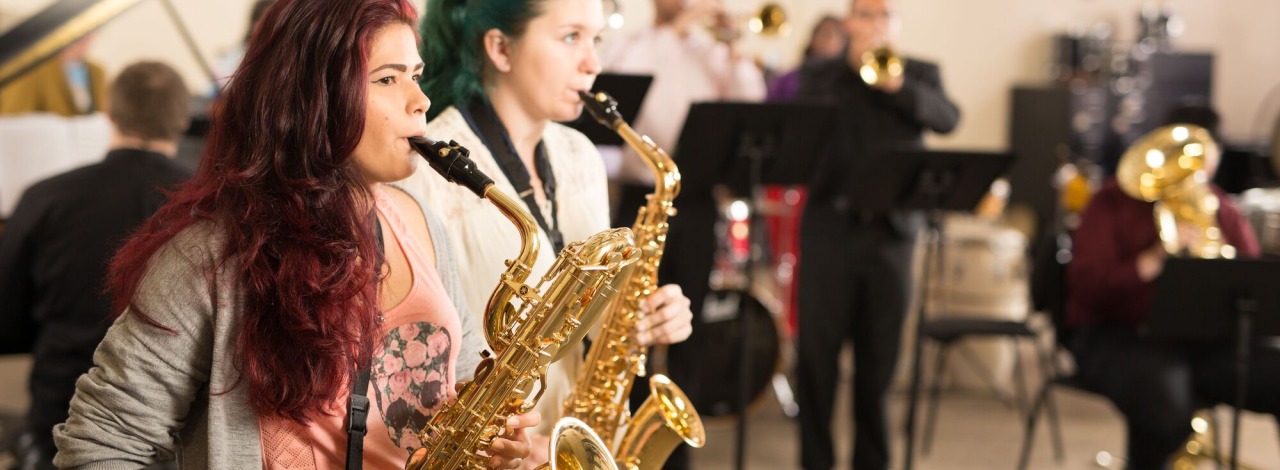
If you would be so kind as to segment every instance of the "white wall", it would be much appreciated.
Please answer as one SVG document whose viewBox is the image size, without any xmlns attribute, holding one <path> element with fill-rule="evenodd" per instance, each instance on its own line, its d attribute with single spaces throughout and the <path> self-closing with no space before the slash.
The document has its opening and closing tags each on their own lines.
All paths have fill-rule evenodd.
<svg viewBox="0 0 1280 470">
<path fill-rule="evenodd" d="M 964 111 L 961 125 L 952 135 L 934 140 L 938 146 L 957 148 L 1004 148 L 1006 140 L 1009 90 L 1014 84 L 1042 82 L 1050 56 L 1050 36 L 1071 26 L 1106 21 L 1113 24 L 1116 38 L 1130 41 L 1136 33 L 1137 11 L 1152 0 L 899 0 L 905 20 L 900 47 L 907 53 L 941 63 L 945 86 Z M 1186 22 L 1186 33 L 1175 42 L 1181 49 L 1216 52 L 1214 100 L 1223 116 L 1223 131 L 1231 138 L 1249 138 L 1265 94 L 1280 85 L 1280 0 L 1171 0 Z M 204 89 L 209 85 L 158 0 L 142 0 L 141 4 L 102 28 L 91 53 L 113 73 L 131 61 L 147 58 L 168 60 L 185 75 L 193 89 Z M 201 47 L 201 52 L 210 60 L 237 43 L 244 32 L 250 0 L 173 0 Z M 847 0 L 781 0 L 795 25 L 791 36 L 777 40 L 748 39 L 744 47 L 761 55 L 767 61 L 785 66 L 793 65 L 814 21 L 824 13 L 842 14 L 847 8 Z M 0 0 L 0 27 L 11 26 L 16 18 L 34 13 L 52 0 Z M 651 22 L 651 0 L 619 0 L 627 19 L 624 31 Z M 764 2 L 760 0 L 725 0 L 732 10 L 745 15 Z M 1280 95 L 1271 99 L 1271 113 L 1280 112 Z"/>
<path fill-rule="evenodd" d="M 1160 5 L 1149 0 L 899 0 L 904 20 L 900 47 L 906 54 L 941 63 L 945 87 L 962 108 L 962 122 L 953 134 L 933 141 L 939 146 L 957 148 L 1003 148 L 1007 141 L 1009 89 L 1016 84 L 1044 82 L 1051 57 L 1050 36 L 1067 29 L 1106 21 L 1112 25 L 1113 37 L 1130 43 L 1137 33 L 1138 13 L 1145 4 Z M 1185 20 L 1186 32 L 1174 42 L 1178 49 L 1216 53 L 1214 99 L 1223 117 L 1223 131 L 1229 138 L 1249 138 L 1262 100 L 1269 90 L 1280 88 L 1280 0 L 1177 0 L 1168 2 Z M 813 23 L 826 12 L 841 15 L 848 10 L 848 0 L 781 0 L 795 26 L 791 36 L 774 40 L 751 39 L 747 44 L 768 62 L 795 63 Z M 620 0 L 629 20 L 623 30 L 650 23 L 653 11 L 649 0 Z M 726 0 L 737 13 L 746 14 L 763 4 L 764 0 Z M 1280 90 L 1275 91 L 1268 112 L 1280 114 Z"/>
</svg>

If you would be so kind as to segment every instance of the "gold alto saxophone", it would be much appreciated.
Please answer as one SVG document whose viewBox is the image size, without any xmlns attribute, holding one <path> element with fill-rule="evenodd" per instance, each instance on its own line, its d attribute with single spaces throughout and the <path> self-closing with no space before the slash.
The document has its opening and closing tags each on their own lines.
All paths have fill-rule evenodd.
<svg viewBox="0 0 1280 470">
<path fill-rule="evenodd" d="M 637 469 L 659 469 L 674 449 L 683 442 L 699 449 L 705 444 L 705 432 L 698 413 L 683 392 L 664 375 L 656 374 L 650 378 L 651 396 L 641 405 L 635 416 L 630 416 L 627 402 L 635 377 L 646 375 L 646 350 L 636 342 L 632 334 L 641 314 L 639 304 L 657 288 L 657 271 L 663 253 L 668 227 L 667 219 L 676 213 L 672 203 L 680 189 L 680 174 L 671 157 L 648 138 L 637 133 L 618 114 L 615 101 L 607 93 L 581 94 L 586 108 L 596 120 L 618 133 L 644 160 L 655 174 L 655 189 L 639 212 L 631 230 L 642 253 L 635 272 L 629 274 L 623 293 L 611 304 L 601 331 L 591 347 L 574 390 L 564 403 L 563 415 L 580 419 L 596 431 L 605 442 L 613 445 L 619 427 L 626 425 L 626 432 L 612 449 L 620 468 Z"/>
<path fill-rule="evenodd" d="M 503 431 L 510 416 L 530 412 L 544 391 L 547 366 L 569 352 L 599 318 L 633 268 L 639 253 L 627 228 L 607 230 L 565 247 L 536 287 L 525 284 L 538 252 L 537 228 L 532 219 L 513 199 L 493 187 L 493 183 L 467 156 L 469 152 L 452 141 L 447 144 L 417 137 L 410 143 L 446 180 L 462 185 L 494 204 L 518 228 L 523 242 L 518 257 L 506 262 L 507 268 L 488 301 L 485 314 L 485 334 L 493 354 L 485 353 L 472 381 L 463 384 L 454 402 L 438 410 L 418 435 L 423 445 L 410 456 L 405 469 L 486 469 L 489 457 L 482 454 Z M 588 439 L 594 434 L 570 423 L 556 426 L 569 432 L 558 441 L 557 457 L 560 467 L 598 469 L 599 462 L 613 463 L 605 444 Z M 560 460 L 577 455 L 584 460 Z M 536 383 L 537 394 L 529 398 Z"/>
</svg>

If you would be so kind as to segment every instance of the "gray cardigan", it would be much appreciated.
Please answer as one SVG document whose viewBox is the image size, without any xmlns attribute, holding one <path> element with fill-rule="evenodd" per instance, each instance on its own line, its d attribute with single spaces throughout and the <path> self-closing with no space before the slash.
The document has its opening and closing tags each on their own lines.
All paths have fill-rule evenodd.
<svg viewBox="0 0 1280 470">
<path fill-rule="evenodd" d="M 262 468 L 258 416 L 248 401 L 248 385 L 237 382 L 238 374 L 232 360 L 243 292 L 234 266 L 215 264 L 224 239 L 213 223 L 198 223 L 182 231 L 153 256 L 134 301 L 150 316 L 175 332 L 167 332 L 142 323 L 135 315 L 126 314 L 117 319 L 94 354 L 94 368 L 78 379 L 68 421 L 52 430 L 59 450 L 54 462 L 60 468 L 140 468 L 159 460 L 177 459 L 183 469 L 233 469 Z M 443 222 L 426 210 L 423 201 L 411 193 L 424 210 L 434 242 L 438 273 L 460 316 L 463 336 L 456 369 L 459 380 L 470 380 L 485 345 L 483 337 L 467 308 Z M 216 282 L 208 282 L 216 269 Z"/>
</svg>

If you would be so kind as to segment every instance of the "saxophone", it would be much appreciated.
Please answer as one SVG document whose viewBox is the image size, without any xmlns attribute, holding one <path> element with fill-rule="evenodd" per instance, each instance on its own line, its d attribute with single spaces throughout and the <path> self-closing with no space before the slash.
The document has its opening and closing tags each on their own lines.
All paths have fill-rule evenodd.
<svg viewBox="0 0 1280 470">
<path fill-rule="evenodd" d="M 423 138 L 412 138 L 411 145 L 447 180 L 461 185 L 487 199 L 515 224 L 522 238 L 521 253 L 509 262 L 489 300 L 484 319 L 486 339 L 494 353 L 485 352 L 473 380 L 462 385 L 455 401 L 439 410 L 418 434 L 423 445 L 410 456 L 405 469 L 486 469 L 489 457 L 482 454 L 503 431 L 510 416 L 530 412 L 546 388 L 545 376 L 548 365 L 568 353 L 600 316 L 632 269 L 639 253 L 627 228 L 607 230 L 565 247 L 541 281 L 535 286 L 524 284 L 536 259 L 538 248 L 537 228 L 531 217 L 513 199 L 493 187 L 493 181 L 479 171 L 467 156 L 469 152 L 452 141 L 446 144 Z M 561 467 L 600 468 L 595 462 L 612 462 L 603 443 L 581 438 L 592 434 L 572 425 L 563 427 L 573 433 L 560 441 L 578 446 L 561 454 L 591 456 Z M 537 394 L 528 399 L 536 383 Z"/>
<path fill-rule="evenodd" d="M 574 390 L 564 403 L 563 415 L 580 419 L 596 431 L 605 442 L 614 443 L 618 428 L 626 424 L 626 433 L 613 449 L 620 468 L 639 469 L 655 469 L 661 467 L 671 452 L 682 442 L 698 448 L 705 444 L 705 433 L 699 415 L 681 389 L 660 373 L 650 378 L 651 395 L 632 418 L 626 405 L 635 377 L 646 375 L 646 353 L 631 335 L 640 316 L 639 303 L 657 288 L 657 273 L 668 231 L 668 218 L 676 213 L 672 203 L 680 189 L 680 175 L 671 157 L 648 138 L 637 133 L 618 114 L 615 101 L 607 93 L 581 94 L 586 108 L 596 120 L 615 131 L 642 156 L 655 175 L 655 192 L 647 197 L 647 205 L 640 209 L 632 229 L 642 254 L 636 271 L 630 274 L 624 291 L 610 307 L 602 330 L 592 345 Z"/>
</svg>

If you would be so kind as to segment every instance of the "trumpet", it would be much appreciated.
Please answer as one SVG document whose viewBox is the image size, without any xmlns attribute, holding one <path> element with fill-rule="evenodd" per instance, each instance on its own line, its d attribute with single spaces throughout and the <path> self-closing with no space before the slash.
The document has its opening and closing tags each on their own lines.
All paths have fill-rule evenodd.
<svg viewBox="0 0 1280 470">
<path fill-rule="evenodd" d="M 718 40 L 725 42 L 733 41 L 740 38 L 740 32 L 744 25 L 747 31 L 753 34 L 766 37 L 783 36 L 790 34 L 791 27 L 784 9 L 778 3 L 766 3 L 750 15 L 740 16 L 733 16 L 721 12 L 720 16 L 728 17 L 727 21 L 713 21 L 707 25 L 708 31 Z"/>
<path fill-rule="evenodd" d="M 520 254 L 509 262 L 487 304 L 485 315 L 485 335 L 495 356 L 485 353 L 472 381 L 461 385 L 456 401 L 436 412 L 418 434 L 422 444 L 409 458 L 405 469 L 483 469 L 490 458 L 484 454 L 512 415 L 530 412 L 545 390 L 546 368 L 583 337 L 618 293 L 640 254 L 628 228 L 607 230 L 565 247 L 540 282 L 532 286 L 525 283 L 535 262 L 538 249 L 537 229 L 532 218 L 515 200 L 494 188 L 493 181 L 477 169 L 467 150 L 452 141 L 446 144 L 423 138 L 411 138 L 410 143 L 439 174 L 493 203 L 518 228 L 522 241 Z M 557 428 L 569 434 L 556 441 L 565 447 L 564 456 L 582 455 L 585 460 L 563 460 L 564 468 L 602 469 L 591 462 L 612 460 L 603 442 L 588 440 L 593 435 L 572 424 L 558 423 Z M 536 395 L 530 397 L 534 385 L 538 386 Z M 518 307 L 511 302 L 518 299 Z"/>
<path fill-rule="evenodd" d="M 863 53 L 860 58 L 859 76 L 868 85 L 874 87 L 882 86 L 892 80 L 902 76 L 904 69 L 904 62 L 900 55 L 893 49 L 886 45 L 869 50 Z"/>
</svg>

